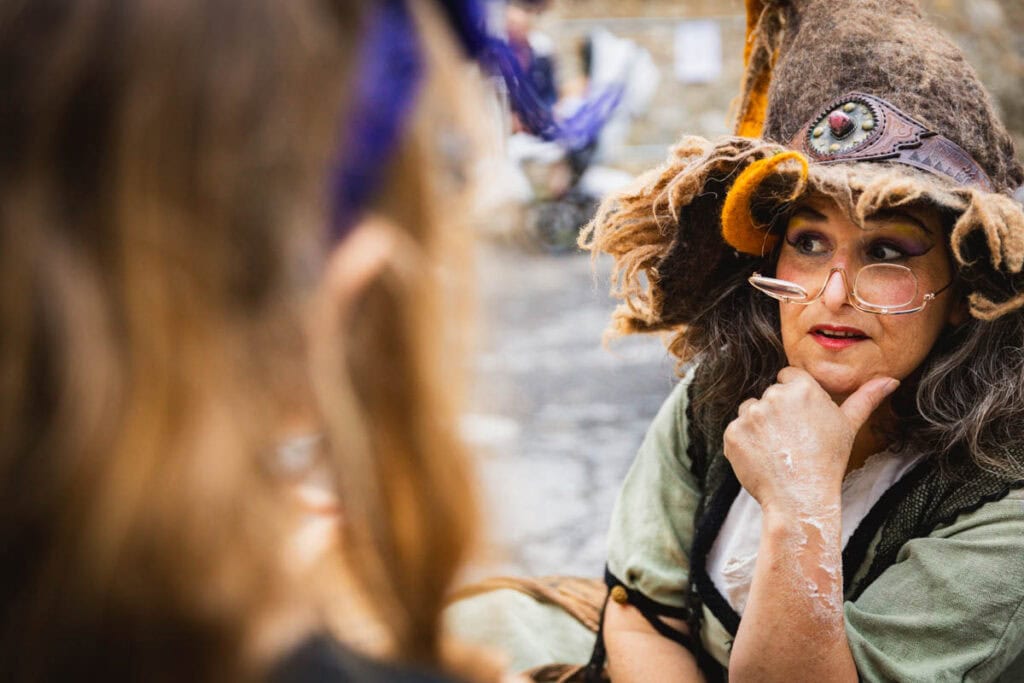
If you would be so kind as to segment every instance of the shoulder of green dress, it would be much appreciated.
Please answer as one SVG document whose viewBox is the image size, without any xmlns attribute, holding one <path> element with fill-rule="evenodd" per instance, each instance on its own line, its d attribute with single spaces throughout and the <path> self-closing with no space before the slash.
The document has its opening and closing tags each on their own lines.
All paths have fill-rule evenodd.
<svg viewBox="0 0 1024 683">
<path fill-rule="evenodd" d="M 1011 489 L 1004 495 L 982 503 L 973 509 L 964 511 L 949 523 L 940 525 L 933 530 L 930 536 L 937 537 L 948 537 L 968 532 L 974 532 L 987 527 L 991 529 L 1005 528 L 1009 535 L 1015 535 L 1013 541 L 1019 541 L 1019 546 L 1024 547 L 1024 488 L 1016 487 Z"/>
<path fill-rule="evenodd" d="M 689 391 L 694 379 L 697 366 L 695 362 L 687 365 L 666 401 L 666 406 L 671 406 L 675 419 L 677 428 L 684 434 L 687 428 L 687 414 L 690 398 Z"/>
</svg>

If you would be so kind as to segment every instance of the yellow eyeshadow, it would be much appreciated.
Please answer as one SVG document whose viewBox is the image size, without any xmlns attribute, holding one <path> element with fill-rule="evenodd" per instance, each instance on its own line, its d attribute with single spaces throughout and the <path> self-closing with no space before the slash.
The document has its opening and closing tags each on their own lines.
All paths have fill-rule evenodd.
<svg viewBox="0 0 1024 683">
<path fill-rule="evenodd" d="M 810 222 L 806 217 L 798 214 L 789 217 L 787 225 L 788 228 L 794 229 L 803 227 L 806 224 Z"/>
</svg>

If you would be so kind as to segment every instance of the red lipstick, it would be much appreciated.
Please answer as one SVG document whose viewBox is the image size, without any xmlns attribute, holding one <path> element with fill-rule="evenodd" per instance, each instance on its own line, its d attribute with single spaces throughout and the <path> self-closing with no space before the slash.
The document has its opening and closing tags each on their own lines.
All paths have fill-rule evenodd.
<svg viewBox="0 0 1024 683">
<path fill-rule="evenodd" d="M 844 349 L 870 338 L 862 330 L 853 327 L 836 325 L 815 325 L 809 332 L 813 339 L 822 346 L 829 349 L 838 350 Z"/>
</svg>

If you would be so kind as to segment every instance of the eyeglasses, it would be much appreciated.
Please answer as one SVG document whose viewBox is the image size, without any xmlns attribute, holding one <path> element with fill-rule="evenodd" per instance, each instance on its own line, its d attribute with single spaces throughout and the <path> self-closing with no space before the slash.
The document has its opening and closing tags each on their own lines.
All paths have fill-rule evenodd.
<svg viewBox="0 0 1024 683">
<path fill-rule="evenodd" d="M 824 293 L 833 275 L 837 272 L 841 274 L 849 303 L 861 311 L 882 315 L 900 315 L 918 312 L 925 308 L 927 304 L 952 285 L 952 280 L 940 289 L 926 293 L 918 299 L 919 283 L 913 271 L 906 266 L 895 264 L 871 264 L 861 268 L 856 276 L 853 288 L 849 287 L 848 275 L 843 267 L 832 267 L 817 293 L 812 295 L 800 284 L 755 273 L 747 279 L 751 285 L 760 291 L 780 301 L 802 305 L 807 305 L 819 299 Z"/>
</svg>

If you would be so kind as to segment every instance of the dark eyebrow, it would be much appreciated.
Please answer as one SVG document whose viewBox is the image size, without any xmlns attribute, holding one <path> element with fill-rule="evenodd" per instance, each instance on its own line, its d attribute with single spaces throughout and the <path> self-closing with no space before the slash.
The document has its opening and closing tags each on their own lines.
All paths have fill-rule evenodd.
<svg viewBox="0 0 1024 683">
<path fill-rule="evenodd" d="M 827 221 L 827 217 L 809 206 L 804 205 L 798 207 L 792 212 L 791 216 L 804 215 L 813 220 L 821 222 Z"/>
<path fill-rule="evenodd" d="M 897 210 L 884 210 L 868 216 L 868 220 L 902 220 L 910 223 L 916 226 L 926 234 L 932 235 L 933 231 L 920 219 L 908 212 Z"/>
</svg>

